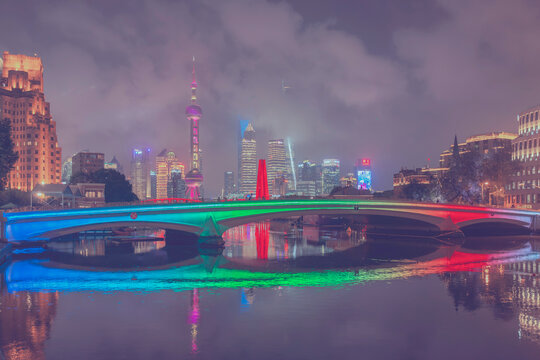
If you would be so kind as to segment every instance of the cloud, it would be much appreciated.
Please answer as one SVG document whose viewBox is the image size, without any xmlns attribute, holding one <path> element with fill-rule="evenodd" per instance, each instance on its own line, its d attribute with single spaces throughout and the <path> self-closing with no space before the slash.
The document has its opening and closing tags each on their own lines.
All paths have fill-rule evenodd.
<svg viewBox="0 0 540 360">
<path fill-rule="evenodd" d="M 418 11 L 408 21 L 406 9 L 392 15 L 395 20 L 381 27 L 387 33 L 393 31 L 392 46 L 385 44 L 380 48 L 394 48 L 396 52 L 374 55 L 366 48 L 365 38 L 372 46 L 378 29 L 374 27 L 372 39 L 362 26 L 362 34 L 355 33 L 346 7 L 339 7 L 334 15 L 324 21 L 310 21 L 287 3 L 263 0 L 197 1 L 142 0 L 109 2 L 9 1 L 5 6 L 10 14 L 0 25 L 0 33 L 11 35 L 0 39 L 0 48 L 27 54 L 37 52 L 44 60 L 46 97 L 50 102 L 65 157 L 82 149 L 104 151 L 109 159 L 114 154 L 129 168 L 130 148 L 149 145 L 157 152 L 166 147 L 175 150 L 185 161 L 188 157 L 188 123 L 183 112 L 190 98 L 191 59 L 194 54 L 197 59 L 198 95 L 203 111 L 201 146 L 204 151 L 204 170 L 207 188 L 215 195 L 221 189 L 223 170 L 236 170 L 236 123 L 239 117 L 252 120 L 258 135 L 260 157 L 266 156 L 266 139 L 292 137 L 298 159 L 320 160 L 325 157 L 339 157 L 345 170 L 352 168 L 355 158 L 371 157 L 375 166 L 375 188 L 390 188 L 393 172 L 403 165 L 422 166 L 428 157 L 434 158 L 452 142 L 454 132 L 463 138 L 474 133 L 505 129 L 514 130 L 514 114 L 538 102 L 540 68 L 536 65 L 540 49 L 534 45 L 540 24 L 536 21 L 540 7 L 531 1 L 442 0 L 423 9 L 429 27 L 411 27 L 411 19 L 418 23 Z M 368 23 L 373 26 L 385 21 L 383 9 L 378 9 Z M 340 16 L 349 20 L 346 32 L 340 25 Z M 285 94 L 280 90 L 283 79 L 291 88 Z M 318 5 L 309 6 L 316 12 Z"/>
<path fill-rule="evenodd" d="M 141 144 L 150 145 L 157 151 L 165 147 L 174 149 L 186 160 L 188 149 L 188 124 L 182 111 L 189 101 L 191 57 L 196 55 L 199 86 L 199 100 L 204 112 L 201 138 L 204 155 L 206 178 L 214 195 L 221 187 L 223 170 L 236 170 L 236 122 L 239 116 L 252 120 L 260 135 L 259 151 L 263 157 L 266 151 L 264 139 L 286 137 L 295 139 L 297 151 L 302 157 L 343 156 L 351 150 L 356 158 L 356 145 L 350 146 L 351 132 L 356 132 L 354 141 L 369 136 L 360 132 L 363 125 L 362 114 L 372 114 L 403 92 L 406 84 L 403 72 L 395 62 L 369 55 L 358 38 L 321 24 L 305 24 L 301 15 L 286 4 L 257 0 L 234 0 L 225 2 L 206 1 L 198 2 L 138 1 L 107 5 L 103 2 L 34 3 L 34 28 L 26 31 L 47 34 L 46 38 L 20 35 L 24 42 L 15 48 L 37 48 L 45 63 L 47 99 L 51 102 L 65 156 L 85 148 L 106 152 L 108 158 L 115 154 L 127 165 L 130 148 Z M 292 87 L 285 97 L 281 90 L 282 79 Z"/>
</svg>

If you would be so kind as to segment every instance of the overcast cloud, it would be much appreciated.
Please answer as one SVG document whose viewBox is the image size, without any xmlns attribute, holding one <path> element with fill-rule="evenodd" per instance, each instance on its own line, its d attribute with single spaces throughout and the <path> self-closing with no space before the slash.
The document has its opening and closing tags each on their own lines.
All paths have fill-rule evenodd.
<svg viewBox="0 0 540 360">
<path fill-rule="evenodd" d="M 308 1 L 227 0 L 171 1 L 41 1 L 1 0 L 2 18 L 0 25 L 0 50 L 42 56 L 45 68 L 45 90 L 57 127 L 64 158 L 83 149 L 105 152 L 108 160 L 115 154 L 128 170 L 131 147 L 149 146 L 157 152 L 166 147 L 176 151 L 184 161 L 188 158 L 189 125 L 183 113 L 190 100 L 191 56 L 197 57 L 198 94 L 203 113 L 201 143 L 207 187 L 214 196 L 221 189 L 224 170 L 236 170 L 236 124 L 239 118 L 252 119 L 259 141 L 259 156 L 266 156 L 266 139 L 291 137 L 298 160 L 338 157 L 347 171 L 360 156 L 373 158 L 375 189 L 391 188 L 392 174 L 402 166 L 424 166 L 429 156 L 436 167 L 439 153 L 451 144 L 455 132 L 461 139 L 477 133 L 500 130 L 516 131 L 515 114 L 539 103 L 540 3 L 530 0 L 474 0 L 420 1 L 386 0 L 322 2 Z M 282 79 L 292 88 L 284 95 L 281 89 Z"/>
</svg>

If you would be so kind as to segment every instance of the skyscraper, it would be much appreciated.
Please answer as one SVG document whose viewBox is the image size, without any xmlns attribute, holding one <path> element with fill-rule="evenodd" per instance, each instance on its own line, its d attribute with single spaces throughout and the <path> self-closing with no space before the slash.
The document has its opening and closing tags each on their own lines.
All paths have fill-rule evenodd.
<svg viewBox="0 0 540 360">
<path fill-rule="evenodd" d="M 163 199 L 168 197 L 168 184 L 172 173 L 177 171 L 183 174 L 185 170 L 183 165 L 176 157 L 175 153 L 166 149 L 165 149 L 156 156 L 156 199 Z"/>
<path fill-rule="evenodd" d="M 322 193 L 322 171 L 321 166 L 308 160 L 304 160 L 303 162 L 298 165 L 297 172 L 298 181 L 297 182 L 297 192 L 306 195 L 308 192 L 310 196 L 321 195 Z M 309 191 L 305 190 L 309 187 Z"/>
<path fill-rule="evenodd" d="M 295 161 L 294 153 L 292 144 L 290 139 L 287 139 L 286 147 L 287 165 L 287 172 L 288 190 L 295 191 L 297 186 L 297 178 L 298 176 L 296 172 Z"/>
<path fill-rule="evenodd" d="M 231 171 L 228 171 L 224 172 L 224 196 L 227 197 L 235 193 L 234 178 L 234 173 Z"/>
<path fill-rule="evenodd" d="M 338 159 L 324 159 L 322 166 L 322 194 L 326 195 L 330 194 L 334 187 L 339 186 L 340 176 L 340 163 Z"/>
<path fill-rule="evenodd" d="M 153 199 L 157 199 L 157 175 L 155 171 L 151 170 L 150 173 L 150 198 Z"/>
<path fill-rule="evenodd" d="M 196 91 L 198 85 L 196 81 L 195 70 L 195 59 L 193 56 L 192 82 L 191 87 L 192 94 L 191 99 L 191 104 L 186 109 L 186 114 L 187 118 L 190 122 L 190 138 L 191 146 L 190 151 L 191 155 L 190 170 L 185 177 L 186 187 L 186 198 L 191 199 L 200 199 L 201 197 L 200 188 L 203 181 L 203 176 L 201 172 L 199 153 L 199 138 L 200 134 L 199 121 L 202 115 L 202 108 L 197 103 Z"/>
<path fill-rule="evenodd" d="M 145 149 L 133 149 L 132 153 L 131 168 L 131 183 L 133 188 L 133 192 L 137 195 L 140 200 L 146 199 L 150 195 L 149 190 L 150 163 L 150 149 L 149 148 Z"/>
<path fill-rule="evenodd" d="M 287 177 L 287 168 L 288 170 L 286 152 L 284 140 L 282 139 L 276 139 L 274 140 L 268 140 L 268 163 L 267 167 L 268 179 L 268 183 L 270 190 L 271 195 L 278 195 L 274 193 L 274 184 L 277 178 L 279 182 L 280 180 Z"/>
<path fill-rule="evenodd" d="M 172 169 L 170 174 L 167 185 L 167 194 L 168 198 L 183 198 L 185 194 L 185 181 L 183 175 L 181 171 L 176 169 Z"/>
<path fill-rule="evenodd" d="M 237 138 L 237 154 L 238 160 L 237 169 L 237 189 L 241 188 L 240 187 L 240 176 L 238 176 L 240 174 L 241 164 L 241 163 L 242 141 L 244 137 L 244 133 L 249 123 L 249 121 L 247 120 L 241 119 L 238 121 Z"/>
<path fill-rule="evenodd" d="M 1 73 L 0 80 L 0 116 L 10 121 L 12 132 L 11 136 L 15 145 L 14 150 L 19 154 L 19 158 L 8 175 L 8 188 L 30 191 L 38 184 L 55 184 L 61 182 L 61 149 L 58 144 L 56 132 L 56 123 L 52 119 L 49 103 L 44 100 L 43 67 L 41 58 L 29 56 L 11 54 L 5 50 L 0 66 Z"/>
<path fill-rule="evenodd" d="M 256 145 L 255 132 L 252 124 L 250 122 L 244 132 L 244 138 L 242 139 L 241 158 L 241 164 L 239 178 L 240 187 L 239 188 L 239 192 L 246 195 L 251 194 L 255 195 L 257 178 L 257 164 Z"/>
</svg>

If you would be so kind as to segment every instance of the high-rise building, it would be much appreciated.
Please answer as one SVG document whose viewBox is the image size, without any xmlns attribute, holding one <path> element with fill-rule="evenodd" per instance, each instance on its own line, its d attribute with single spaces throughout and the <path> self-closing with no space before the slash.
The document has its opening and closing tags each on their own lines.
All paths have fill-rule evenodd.
<svg viewBox="0 0 540 360">
<path fill-rule="evenodd" d="M 150 198 L 153 199 L 157 199 L 157 175 L 155 171 L 151 170 L 150 173 Z"/>
<path fill-rule="evenodd" d="M 151 167 L 150 156 L 150 148 L 143 149 L 133 149 L 132 153 L 131 166 L 130 173 L 131 171 L 131 183 L 133 188 L 133 192 L 137 195 L 140 200 L 143 200 L 149 197 L 150 182 L 150 171 Z"/>
<path fill-rule="evenodd" d="M 186 189 L 185 188 L 185 181 L 182 172 L 178 170 L 174 169 L 171 172 L 167 185 L 167 196 L 170 198 L 183 198 L 185 194 Z"/>
<path fill-rule="evenodd" d="M 191 145 L 190 150 L 191 155 L 190 170 L 185 176 L 186 190 L 186 198 L 191 199 L 201 199 L 201 193 L 200 189 L 203 181 L 203 176 L 201 170 L 200 157 L 199 140 L 200 132 L 199 121 L 202 116 L 202 108 L 197 103 L 196 91 L 198 86 L 195 74 L 195 58 L 193 58 L 192 80 L 191 87 L 192 94 L 191 97 L 191 104 L 186 109 L 185 115 L 190 122 L 190 141 Z"/>
<path fill-rule="evenodd" d="M 156 199 L 163 199 L 168 197 L 168 183 L 170 179 L 173 172 L 179 172 L 184 175 L 184 166 L 176 157 L 175 153 L 166 149 L 165 149 L 156 156 Z"/>
<path fill-rule="evenodd" d="M 14 143 L 14 151 L 18 153 L 19 157 L 13 168 L 7 176 L 8 188 L 30 191 L 38 184 L 56 184 L 61 182 L 61 149 L 58 144 L 56 132 L 56 122 L 52 120 L 49 103 L 44 100 L 43 65 L 40 57 L 11 54 L 5 50 L 0 66 L 1 73 L 0 80 L 0 116 L 10 122 L 12 131 L 11 136 Z"/>
<path fill-rule="evenodd" d="M 240 187 L 240 176 L 238 176 L 240 174 L 241 170 L 241 159 L 242 145 L 242 141 L 244 137 L 244 133 L 249 123 L 249 121 L 244 119 L 240 119 L 238 122 L 237 137 L 237 155 L 238 159 L 237 167 L 237 181 L 236 185 L 238 190 Z"/>
<path fill-rule="evenodd" d="M 372 177 L 371 160 L 367 158 L 362 159 L 358 159 L 356 163 L 355 172 L 357 179 L 357 190 L 367 190 L 372 191 Z"/>
<path fill-rule="evenodd" d="M 540 122 L 539 118 L 540 106 L 536 106 L 521 113 L 517 116 L 518 130 L 518 136 L 512 142 L 512 160 L 518 160 L 521 164 L 521 169 L 510 177 L 509 181 L 505 187 L 505 206 L 510 207 L 517 207 L 533 209 L 540 209 Z"/>
<path fill-rule="evenodd" d="M 95 153 L 84 151 L 75 154 L 72 158 L 72 176 L 80 173 L 88 175 L 93 173 L 104 168 L 104 153 Z"/>
<path fill-rule="evenodd" d="M 326 195 L 330 194 L 334 187 L 339 186 L 340 178 L 340 161 L 337 159 L 324 159 L 322 166 L 322 194 Z"/>
<path fill-rule="evenodd" d="M 267 167 L 268 179 L 268 183 L 270 190 L 270 195 L 279 195 L 274 193 L 274 184 L 277 179 L 282 179 L 283 177 L 287 177 L 287 170 L 288 168 L 286 152 L 285 143 L 283 139 L 277 139 L 273 140 L 268 140 L 268 163 Z"/>
<path fill-rule="evenodd" d="M 224 196 L 227 197 L 235 193 L 234 173 L 231 171 L 227 171 L 225 172 L 224 173 Z"/>
<path fill-rule="evenodd" d="M 295 160 L 293 148 L 291 141 L 287 139 L 286 147 L 287 165 L 287 171 L 286 178 L 288 185 L 288 190 L 293 191 L 293 193 L 296 189 L 297 183 L 297 176 L 295 164 Z"/>
<path fill-rule="evenodd" d="M 244 132 L 244 138 L 242 139 L 241 160 L 241 164 L 239 176 L 239 184 L 240 182 L 239 192 L 246 195 L 252 194 L 255 195 L 257 178 L 257 162 L 256 145 L 255 132 L 252 124 L 250 122 Z"/>
</svg>

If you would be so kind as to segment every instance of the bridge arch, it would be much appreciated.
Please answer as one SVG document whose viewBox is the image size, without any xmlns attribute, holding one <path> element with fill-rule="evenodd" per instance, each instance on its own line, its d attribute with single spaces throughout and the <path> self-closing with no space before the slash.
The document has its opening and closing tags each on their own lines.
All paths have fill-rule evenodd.
<svg viewBox="0 0 540 360">
<path fill-rule="evenodd" d="M 530 233 L 530 223 L 519 219 L 495 217 L 489 218 L 481 218 L 460 222 L 456 224 L 464 233 L 466 235 L 483 235 L 487 236 L 494 235 L 522 235 Z"/>
<path fill-rule="evenodd" d="M 448 218 L 442 218 L 432 215 L 421 213 L 412 213 L 404 211 L 396 210 L 364 209 L 350 209 L 331 208 L 327 209 L 296 209 L 277 212 L 253 214 L 220 220 L 216 221 L 221 227 L 230 228 L 237 226 L 243 225 L 247 223 L 286 217 L 311 215 L 354 216 L 376 216 L 410 220 L 418 221 L 434 227 L 438 229 L 442 232 L 455 231 L 459 231 L 459 228 Z"/>
</svg>

